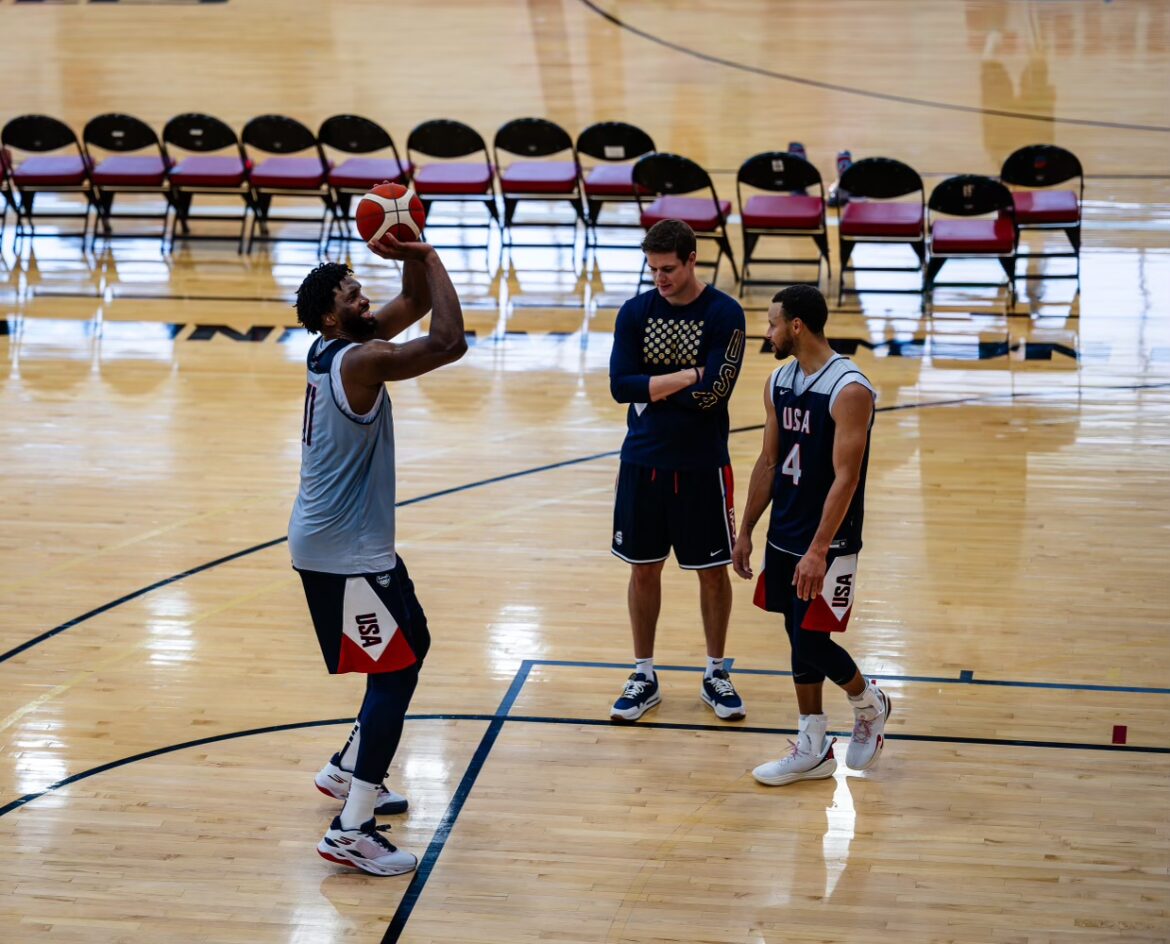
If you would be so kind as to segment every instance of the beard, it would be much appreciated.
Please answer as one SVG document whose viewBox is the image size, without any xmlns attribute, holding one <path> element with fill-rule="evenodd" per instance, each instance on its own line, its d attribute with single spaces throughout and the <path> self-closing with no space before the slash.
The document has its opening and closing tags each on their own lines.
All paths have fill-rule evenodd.
<svg viewBox="0 0 1170 944">
<path fill-rule="evenodd" d="M 792 347 L 791 343 L 786 341 L 781 347 L 774 347 L 774 356 L 776 360 L 784 360 L 792 355 Z"/>
<path fill-rule="evenodd" d="M 358 341 L 364 341 L 373 337 L 377 330 L 377 325 L 376 321 L 361 314 L 346 315 L 341 320 L 340 326 L 346 335 Z"/>
</svg>

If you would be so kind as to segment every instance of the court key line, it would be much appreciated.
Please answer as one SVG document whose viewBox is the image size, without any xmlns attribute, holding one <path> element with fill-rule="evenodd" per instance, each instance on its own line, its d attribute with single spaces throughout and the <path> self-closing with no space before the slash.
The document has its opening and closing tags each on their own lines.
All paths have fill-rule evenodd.
<svg viewBox="0 0 1170 944">
<path fill-rule="evenodd" d="M 616 15 L 605 10 L 593 0 L 578 0 L 588 9 L 620 29 L 649 42 L 699 60 L 755 75 L 824 90 L 906 105 L 1046 123 L 1054 125 L 1060 124 L 1170 134 L 1170 126 L 1149 125 L 1028 113 L 943 102 L 869 90 L 776 71 L 735 61 L 701 51 L 666 39 L 627 23 Z"/>
<path fill-rule="evenodd" d="M 221 565 L 286 542 L 287 534 L 232 553 L 155 582 L 124 595 L 42 633 L 0 654 L 0 664 L 19 654 L 82 623 L 153 591 Z M 602 452 L 503 474 L 440 490 L 397 502 L 395 507 L 400 508 L 457 493 L 522 477 L 620 455 L 620 449 Z M 896 404 L 876 408 L 875 413 L 953 406 L 1036 397 L 1068 397 L 1069 390 L 1041 390 L 1037 391 L 1012 391 L 937 401 Z M 1131 391 L 1170 389 L 1170 381 L 1146 384 L 1106 385 L 1078 388 L 1074 392 L 1079 400 L 1086 391 Z M 762 423 L 729 430 L 733 434 L 762 430 Z"/>
</svg>

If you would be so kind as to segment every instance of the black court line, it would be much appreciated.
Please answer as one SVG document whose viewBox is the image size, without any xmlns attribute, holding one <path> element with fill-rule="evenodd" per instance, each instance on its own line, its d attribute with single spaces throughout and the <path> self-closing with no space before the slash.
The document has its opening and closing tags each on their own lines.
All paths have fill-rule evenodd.
<svg viewBox="0 0 1170 944">
<path fill-rule="evenodd" d="M 220 565 L 286 542 L 287 535 L 252 546 L 155 582 L 87 612 L 45 632 L 1 654 L 0 664 L 36 645 L 92 618 L 154 590 Z M 537 473 L 617 456 L 621 450 L 603 452 L 513 472 L 422 495 L 396 503 L 396 507 L 402 507 L 444 496 Z M 1013 391 L 947 400 L 897 404 L 875 408 L 877 413 L 961 405 L 1006 399 L 1010 400 L 1038 397 L 1068 397 L 1068 390 Z M 1077 396 L 1099 390 L 1116 391 L 1138 391 L 1170 388 L 1170 382 L 1132 385 L 1098 385 L 1076 389 Z M 763 430 L 763 423 L 730 429 L 731 434 Z"/>
<path fill-rule="evenodd" d="M 920 107 L 1038 122 L 1054 125 L 1071 125 L 1157 133 L 1170 133 L 1170 126 L 1159 126 L 1045 115 L 942 102 L 868 90 L 845 85 L 817 80 L 749 65 L 697 50 L 663 38 L 627 23 L 616 15 L 603 9 L 593 0 L 578 0 L 587 8 L 620 29 L 647 41 L 696 59 L 751 74 L 814 88 L 867 98 Z"/>
</svg>

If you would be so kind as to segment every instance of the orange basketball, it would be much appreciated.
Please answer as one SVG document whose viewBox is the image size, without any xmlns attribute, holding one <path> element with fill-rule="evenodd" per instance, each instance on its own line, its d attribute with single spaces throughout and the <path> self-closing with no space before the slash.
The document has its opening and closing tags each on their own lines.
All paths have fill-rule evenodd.
<svg viewBox="0 0 1170 944">
<path fill-rule="evenodd" d="M 355 216 L 357 230 L 365 241 L 380 240 L 387 232 L 402 242 L 420 240 L 425 221 L 425 210 L 417 195 L 410 189 L 398 183 L 385 183 L 376 186 L 362 197 L 356 209 Z"/>
</svg>

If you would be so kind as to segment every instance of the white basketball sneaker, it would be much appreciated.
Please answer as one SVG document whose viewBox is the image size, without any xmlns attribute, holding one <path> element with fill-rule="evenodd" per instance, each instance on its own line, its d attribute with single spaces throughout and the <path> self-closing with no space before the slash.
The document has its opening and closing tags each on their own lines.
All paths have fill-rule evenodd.
<svg viewBox="0 0 1170 944">
<path fill-rule="evenodd" d="M 884 745 L 884 728 L 892 710 L 892 703 L 889 696 L 873 685 L 877 704 L 854 705 L 855 722 L 847 751 L 846 762 L 847 766 L 855 770 L 864 770 L 876 765 Z"/>
<path fill-rule="evenodd" d="M 417 864 L 417 857 L 394 846 L 383 834 L 390 826 L 377 827 L 373 818 L 355 829 L 342 829 L 340 817 L 336 817 L 317 848 L 318 853 L 327 860 L 376 875 L 387 876 L 406 873 L 414 870 Z"/>
<path fill-rule="evenodd" d="M 352 772 L 343 770 L 338 764 L 339 757 L 336 753 L 316 776 L 314 781 L 318 790 L 327 796 L 344 801 L 348 796 L 353 775 Z M 406 798 L 381 784 L 374 812 L 379 815 L 391 815 L 403 813 L 408 809 L 408 802 Z"/>
<path fill-rule="evenodd" d="M 834 739 L 826 736 L 827 720 L 824 715 L 814 716 L 810 715 L 801 717 L 797 742 L 788 741 L 792 748 L 787 755 L 775 761 L 758 766 L 753 771 L 753 777 L 760 783 L 771 786 L 782 785 L 802 780 L 824 779 L 832 776 L 838 766 L 833 751 Z M 819 748 L 813 749 L 814 742 L 819 742 Z"/>
</svg>

